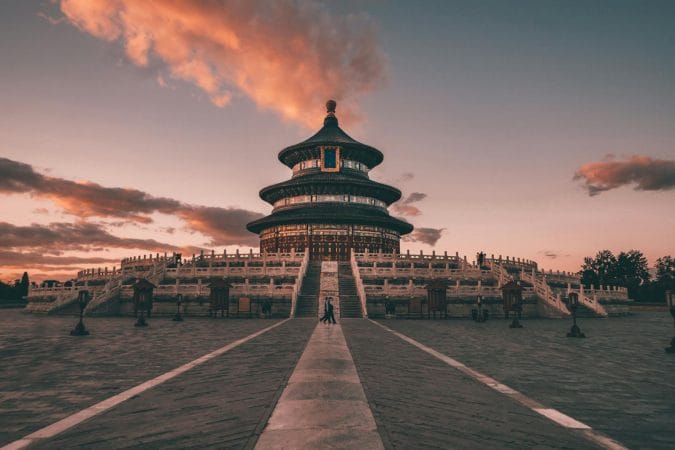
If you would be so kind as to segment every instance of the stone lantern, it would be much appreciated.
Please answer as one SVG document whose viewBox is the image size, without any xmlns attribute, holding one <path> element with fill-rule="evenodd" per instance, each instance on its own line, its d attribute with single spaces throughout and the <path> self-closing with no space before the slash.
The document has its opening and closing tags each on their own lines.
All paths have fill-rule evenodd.
<svg viewBox="0 0 675 450">
<path fill-rule="evenodd" d="M 133 285 L 134 295 L 133 293 L 134 309 L 134 315 L 138 317 L 138 319 L 135 325 L 139 327 L 147 326 L 144 315 L 146 311 L 149 318 L 152 309 L 153 299 L 153 290 L 157 287 L 146 279 L 140 279 Z M 137 315 L 140 310 L 140 316 Z"/>
<path fill-rule="evenodd" d="M 232 286 L 227 280 L 219 278 L 212 281 L 208 286 L 210 290 L 210 307 L 209 314 L 217 318 L 217 311 L 220 309 L 221 317 L 225 317 L 225 313 L 227 312 L 229 317 L 229 291 Z"/>
<path fill-rule="evenodd" d="M 438 311 L 441 318 L 442 317 L 447 318 L 447 290 L 448 284 L 446 280 L 438 278 L 430 281 L 425 288 L 427 291 L 428 306 L 427 310 L 429 318 L 433 312 L 434 319 Z"/>
<path fill-rule="evenodd" d="M 509 312 L 512 311 L 516 314 L 510 326 L 510 328 L 523 328 L 519 321 L 522 313 L 522 299 L 523 287 L 515 281 L 511 281 L 501 286 L 503 302 L 503 306 L 505 314 L 505 318 L 509 319 Z"/>
</svg>

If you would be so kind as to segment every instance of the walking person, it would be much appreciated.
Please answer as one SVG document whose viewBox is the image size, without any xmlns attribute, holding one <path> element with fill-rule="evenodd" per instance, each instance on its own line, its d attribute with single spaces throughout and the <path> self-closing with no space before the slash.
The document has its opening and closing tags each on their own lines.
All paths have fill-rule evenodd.
<svg viewBox="0 0 675 450">
<path fill-rule="evenodd" d="M 324 301 L 324 314 L 320 320 L 320 322 L 327 323 L 330 317 L 329 312 L 329 307 L 330 297 L 326 297 Z"/>
<path fill-rule="evenodd" d="M 331 301 L 333 299 L 330 297 L 328 297 L 327 302 L 327 311 L 326 313 L 328 317 L 327 316 L 326 322 L 330 321 L 329 320 L 333 323 L 331 324 L 336 324 L 336 322 L 334 314 L 334 307 Z"/>
</svg>

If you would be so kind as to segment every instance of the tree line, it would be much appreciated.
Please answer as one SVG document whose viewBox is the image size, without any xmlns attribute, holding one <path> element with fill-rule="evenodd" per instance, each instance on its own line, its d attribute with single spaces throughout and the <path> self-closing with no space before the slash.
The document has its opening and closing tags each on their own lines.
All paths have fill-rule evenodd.
<svg viewBox="0 0 675 450">
<path fill-rule="evenodd" d="M 28 292 L 29 284 L 29 277 L 27 272 L 24 272 L 21 280 L 16 280 L 13 285 L 2 282 L 0 282 L 0 303 L 25 303 Z"/>
<path fill-rule="evenodd" d="M 637 250 L 622 251 L 616 257 L 610 250 L 602 250 L 593 257 L 586 257 L 581 267 L 581 282 L 585 285 L 591 285 L 597 288 L 601 285 L 605 286 L 609 285 L 625 287 L 631 299 L 639 301 L 665 302 L 665 290 L 675 290 L 675 261 L 672 256 L 668 255 L 657 259 L 655 265 L 655 274 L 653 278 L 649 269 L 648 262 L 643 253 Z"/>
</svg>

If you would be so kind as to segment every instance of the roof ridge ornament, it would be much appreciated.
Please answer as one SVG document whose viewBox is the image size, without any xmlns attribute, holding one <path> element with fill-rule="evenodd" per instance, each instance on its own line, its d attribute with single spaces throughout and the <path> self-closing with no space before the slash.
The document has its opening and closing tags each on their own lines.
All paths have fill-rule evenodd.
<svg viewBox="0 0 675 450">
<path fill-rule="evenodd" d="M 338 122 L 337 118 L 335 114 L 337 103 L 336 101 L 331 99 L 326 102 L 327 115 L 324 120 L 324 126 L 332 125 L 334 126 L 338 126 Z"/>
</svg>

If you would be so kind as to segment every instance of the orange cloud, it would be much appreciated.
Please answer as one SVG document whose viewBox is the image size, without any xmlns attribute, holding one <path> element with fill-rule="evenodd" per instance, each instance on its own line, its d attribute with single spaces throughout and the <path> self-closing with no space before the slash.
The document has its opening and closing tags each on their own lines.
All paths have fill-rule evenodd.
<svg viewBox="0 0 675 450">
<path fill-rule="evenodd" d="M 635 190 L 669 190 L 675 188 L 675 161 L 656 159 L 643 155 L 634 155 L 623 161 L 614 160 L 614 155 L 608 155 L 606 159 L 602 161 L 586 163 L 579 168 L 574 176 L 574 180 L 583 180 L 584 186 L 590 196 L 595 196 L 602 192 L 620 187 L 624 185 L 635 184 Z"/>
<path fill-rule="evenodd" d="M 398 202 L 393 205 L 392 208 L 394 212 L 400 215 L 407 216 L 417 216 L 421 215 L 421 210 L 412 204 L 419 202 L 423 200 L 427 197 L 427 194 L 418 192 L 413 192 L 405 198 Z"/>
<path fill-rule="evenodd" d="M 61 178 L 48 176 L 38 173 L 30 165 L 0 157 L 0 194 L 28 193 L 32 196 L 49 199 L 69 214 L 85 219 L 92 217 L 121 219 L 126 222 L 141 223 L 147 224 L 152 222 L 150 215 L 156 212 L 175 216 L 183 220 L 191 230 L 206 234 L 211 240 L 209 245 L 257 245 L 257 237 L 246 229 L 245 224 L 263 216 L 259 213 L 239 208 L 225 208 L 186 204 L 170 198 L 153 196 L 148 193 L 131 188 L 106 187 L 92 182 L 77 182 Z M 86 231 L 92 233 L 97 230 L 79 228 L 78 232 Z"/>
<path fill-rule="evenodd" d="M 364 16 L 338 16 L 330 13 L 312 0 L 183 1 L 169 0 L 142 1 L 132 0 L 61 0 L 60 7 L 65 17 L 81 30 L 106 41 L 121 41 L 130 60 L 140 66 L 146 66 L 153 57 L 165 63 L 172 77 L 193 83 L 208 94 L 214 104 L 221 107 L 227 105 L 235 94 L 243 94 L 265 109 L 274 110 L 286 119 L 301 123 L 311 128 L 316 126 L 317 111 L 328 97 L 341 101 L 341 120 L 349 123 L 360 116 L 355 98 L 372 90 L 383 81 L 385 70 L 384 55 L 378 44 L 372 23 Z"/>
<path fill-rule="evenodd" d="M 445 228 L 435 229 L 437 228 L 432 228 L 416 227 L 411 234 L 402 237 L 403 240 L 407 242 L 420 242 L 426 244 L 430 246 L 434 246 L 441 237 Z"/>
</svg>

